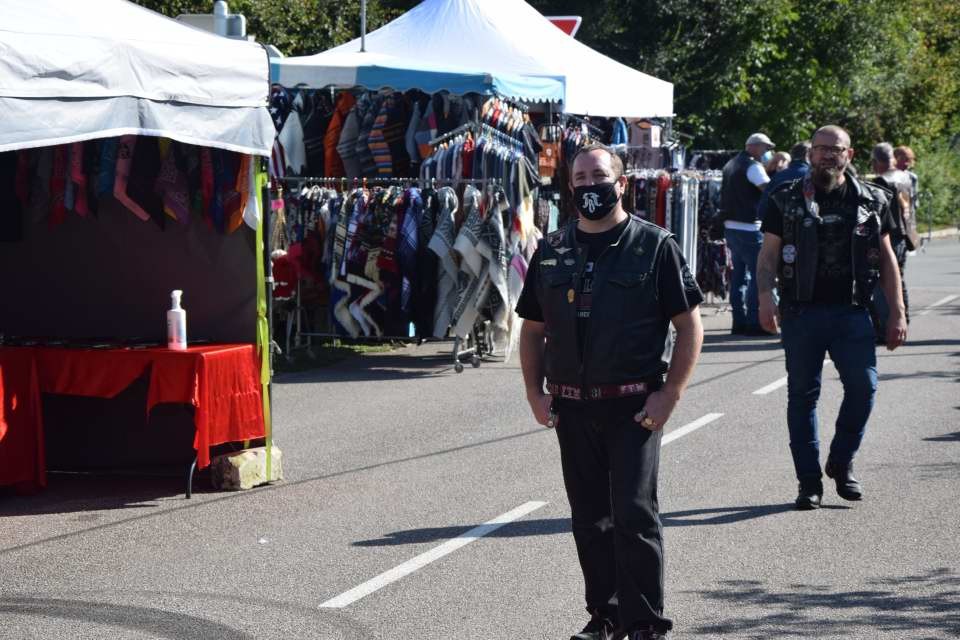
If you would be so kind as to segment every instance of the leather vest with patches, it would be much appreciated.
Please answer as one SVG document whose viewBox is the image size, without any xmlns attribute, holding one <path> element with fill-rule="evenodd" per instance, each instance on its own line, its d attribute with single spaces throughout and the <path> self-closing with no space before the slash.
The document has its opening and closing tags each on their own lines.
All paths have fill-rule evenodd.
<svg viewBox="0 0 960 640">
<path fill-rule="evenodd" d="M 807 179 L 790 182 L 773 192 L 770 197 L 775 201 L 783 215 L 783 233 L 778 275 L 781 304 L 812 302 L 818 264 L 818 233 L 822 220 L 810 204 L 810 197 L 805 197 L 804 188 L 811 189 Z M 865 307 L 871 299 L 880 274 L 881 216 L 888 205 L 887 198 L 879 188 L 859 181 L 849 174 L 845 175 L 856 194 L 856 221 L 851 235 L 852 283 L 852 302 Z"/>
<path fill-rule="evenodd" d="M 665 372 L 664 353 L 669 331 L 669 320 L 661 314 L 657 290 L 657 261 L 663 242 L 672 235 L 658 226 L 632 216 L 620 238 L 601 253 L 594 262 L 591 313 L 581 355 L 578 340 L 577 312 L 582 279 L 588 258 L 588 247 L 576 242 L 576 221 L 540 240 L 539 248 L 541 256 L 537 295 L 544 315 L 546 337 L 545 354 L 545 373 L 548 382 L 581 386 L 630 383 L 648 380 Z"/>
</svg>

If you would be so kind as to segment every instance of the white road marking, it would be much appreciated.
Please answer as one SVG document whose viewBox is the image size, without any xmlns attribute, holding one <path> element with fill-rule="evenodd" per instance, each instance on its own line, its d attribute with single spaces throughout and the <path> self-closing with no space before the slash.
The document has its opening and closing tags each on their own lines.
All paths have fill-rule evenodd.
<svg viewBox="0 0 960 640">
<path fill-rule="evenodd" d="M 547 504 L 542 501 L 530 501 L 519 506 L 442 544 L 395 567 L 348 591 L 321 604 L 320 608 L 342 608 L 414 572 L 432 562 L 439 559 L 513 521 L 517 520 Z"/>
<path fill-rule="evenodd" d="M 530 501 L 431 549 L 321 604 L 320 608 L 343 608 L 382 588 L 407 576 L 430 563 L 443 557 L 509 523 L 515 521 L 549 503 L 542 501 Z M 690 433 L 722 417 L 723 413 L 710 413 L 667 434 L 661 440 L 661 447 Z"/>
<path fill-rule="evenodd" d="M 930 313 L 934 309 L 940 306 L 942 306 L 960 297 L 960 294 L 956 294 L 952 295 L 949 295 L 935 302 L 930 305 L 925 309 L 917 314 L 917 316 L 924 316 Z"/>
<path fill-rule="evenodd" d="M 787 381 L 787 376 L 785 376 L 753 392 L 754 395 L 766 395 L 779 388 L 786 385 Z"/>
<path fill-rule="evenodd" d="M 723 413 L 709 413 L 663 436 L 661 443 L 661 447 L 710 423 L 718 419 L 724 415 Z"/>
<path fill-rule="evenodd" d="M 754 391 L 752 395 L 766 395 L 786 385 L 787 383 L 787 377 L 785 376 L 761 388 Z M 831 363 L 831 359 L 827 356 L 824 360 L 824 366 Z"/>
</svg>

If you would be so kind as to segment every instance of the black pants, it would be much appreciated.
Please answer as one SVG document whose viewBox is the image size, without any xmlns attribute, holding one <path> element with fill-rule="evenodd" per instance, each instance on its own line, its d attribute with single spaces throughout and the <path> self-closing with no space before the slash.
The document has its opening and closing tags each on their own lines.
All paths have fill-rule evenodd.
<svg viewBox="0 0 960 640">
<path fill-rule="evenodd" d="M 559 420 L 556 429 L 560 445 L 564 481 L 572 512 L 573 532 L 585 583 L 587 609 L 607 614 L 625 628 L 647 625 L 666 631 L 672 629 L 672 621 L 664 616 L 664 558 L 657 492 L 661 432 L 651 432 L 634 421 L 633 415 L 642 409 L 644 398 L 638 397 L 606 402 L 604 408 L 585 407 L 584 403 L 564 402 L 559 406 Z"/>
</svg>

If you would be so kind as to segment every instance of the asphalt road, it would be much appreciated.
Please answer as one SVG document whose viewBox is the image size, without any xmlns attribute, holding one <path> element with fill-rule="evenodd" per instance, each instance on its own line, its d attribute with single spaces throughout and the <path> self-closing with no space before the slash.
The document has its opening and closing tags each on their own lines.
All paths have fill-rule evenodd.
<svg viewBox="0 0 960 640">
<path fill-rule="evenodd" d="M 185 502 L 180 480 L 54 476 L 46 493 L 31 497 L 0 496 L 0 638 L 333 639 L 566 638 L 584 623 L 582 591 L 554 434 L 533 424 L 522 396 L 518 361 L 485 364 L 457 375 L 434 345 L 350 361 L 332 368 L 280 377 L 274 389 L 276 439 L 284 451 L 285 482 L 243 493 L 203 492 Z M 692 385 L 668 425 L 661 466 L 660 490 L 667 549 L 667 607 L 677 626 L 673 638 L 841 638 L 933 640 L 960 636 L 960 243 L 953 239 L 939 241 L 907 264 L 914 321 L 905 348 L 879 352 L 880 392 L 856 467 L 866 492 L 863 503 L 844 503 L 828 482 L 823 510 L 794 512 L 795 486 L 785 427 L 786 388 L 774 384 L 786 374 L 778 340 L 730 338 L 728 313 L 706 306 L 707 343 Z M 836 372 L 828 363 L 820 408 L 822 441 L 829 441 L 841 395 Z"/>
</svg>

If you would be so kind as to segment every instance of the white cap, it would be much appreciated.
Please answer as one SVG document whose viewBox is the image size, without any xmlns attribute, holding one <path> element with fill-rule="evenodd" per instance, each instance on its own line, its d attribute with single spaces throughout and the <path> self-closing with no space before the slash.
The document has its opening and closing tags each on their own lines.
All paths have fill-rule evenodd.
<svg viewBox="0 0 960 640">
<path fill-rule="evenodd" d="M 776 146 L 766 134 L 759 132 L 750 135 L 745 144 L 747 146 L 759 144 L 767 145 L 766 146 L 772 148 Z"/>
</svg>

